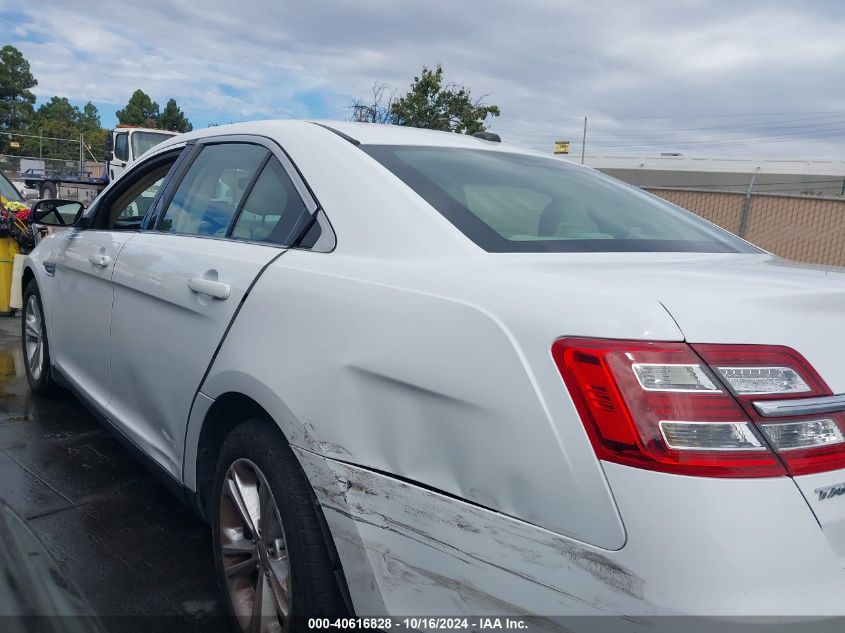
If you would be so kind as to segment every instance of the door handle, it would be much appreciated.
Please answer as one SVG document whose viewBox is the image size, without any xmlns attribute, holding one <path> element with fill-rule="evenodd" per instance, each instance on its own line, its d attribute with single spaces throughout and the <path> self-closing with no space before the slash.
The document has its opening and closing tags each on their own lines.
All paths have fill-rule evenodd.
<svg viewBox="0 0 845 633">
<path fill-rule="evenodd" d="M 109 256 L 101 253 L 94 253 L 88 256 L 88 260 L 91 264 L 98 267 L 105 268 L 109 265 L 111 260 Z"/>
<path fill-rule="evenodd" d="M 193 292 L 210 296 L 216 299 L 223 300 L 227 299 L 230 295 L 231 289 L 229 284 L 223 282 L 215 281 L 200 277 L 193 277 L 188 279 L 187 284 L 188 288 Z"/>
</svg>

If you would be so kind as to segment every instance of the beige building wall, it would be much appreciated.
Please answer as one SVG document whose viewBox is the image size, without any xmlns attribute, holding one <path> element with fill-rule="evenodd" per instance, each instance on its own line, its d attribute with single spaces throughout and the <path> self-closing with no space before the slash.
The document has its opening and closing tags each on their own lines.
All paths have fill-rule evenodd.
<svg viewBox="0 0 845 633">
<path fill-rule="evenodd" d="M 751 196 L 747 223 L 744 238 L 766 250 L 789 259 L 823 265 L 845 266 L 845 200 L 804 196 L 762 195 Z M 685 208 L 734 233 L 739 234 L 745 196 L 741 194 L 704 191 L 653 189 L 651 192 L 673 203 Z"/>
</svg>

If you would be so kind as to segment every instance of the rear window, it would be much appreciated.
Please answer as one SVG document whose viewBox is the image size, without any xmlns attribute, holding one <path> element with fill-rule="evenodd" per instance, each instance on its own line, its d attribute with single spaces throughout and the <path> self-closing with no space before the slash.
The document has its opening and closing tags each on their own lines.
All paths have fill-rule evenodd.
<svg viewBox="0 0 845 633">
<path fill-rule="evenodd" d="M 392 172 L 442 214 L 470 239 L 489 252 L 760 252 L 750 245 L 694 215 L 645 192 L 605 175 L 570 164 L 562 160 L 496 151 L 450 148 L 368 145 L 361 148 Z"/>
</svg>

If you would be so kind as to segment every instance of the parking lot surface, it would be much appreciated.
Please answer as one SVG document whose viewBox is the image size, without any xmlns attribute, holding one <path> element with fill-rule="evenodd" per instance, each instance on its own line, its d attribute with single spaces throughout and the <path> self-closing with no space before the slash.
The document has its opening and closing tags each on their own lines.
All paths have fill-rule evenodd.
<svg viewBox="0 0 845 633">
<path fill-rule="evenodd" d="M 26 520 L 88 600 L 107 630 L 180 631 L 224 631 L 212 556 L 210 529 L 145 471 L 121 445 L 70 394 L 47 400 L 33 396 L 28 390 L 20 347 L 20 318 L 0 317 L 0 497 Z"/>
</svg>

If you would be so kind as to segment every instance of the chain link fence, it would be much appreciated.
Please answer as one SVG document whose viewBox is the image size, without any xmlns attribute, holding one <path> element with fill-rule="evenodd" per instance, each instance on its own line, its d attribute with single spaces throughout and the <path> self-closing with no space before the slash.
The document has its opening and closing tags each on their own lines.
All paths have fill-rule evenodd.
<svg viewBox="0 0 845 633">
<path fill-rule="evenodd" d="M 74 171 L 72 172 L 84 171 L 84 162 L 81 170 L 78 159 L 74 161 L 55 158 L 43 158 L 36 156 L 24 156 L 4 154 L 0 154 L 0 171 L 12 180 L 20 179 L 22 173 L 30 169 L 37 171 L 44 171 L 49 173 Z"/>
<path fill-rule="evenodd" d="M 28 176 L 34 179 L 47 177 L 72 183 L 81 180 L 102 177 L 104 165 L 96 157 L 81 135 L 77 138 L 62 138 L 46 136 L 42 134 L 4 133 L 0 135 L 0 172 L 17 185 L 23 195 L 30 200 L 40 197 L 56 195 L 60 192 L 51 186 L 35 181 L 32 188 L 26 187 L 25 182 Z"/>
<path fill-rule="evenodd" d="M 103 166 L 96 159 L 90 147 L 86 144 L 81 134 L 78 138 L 62 138 L 47 136 L 42 134 L 2 133 L 0 140 L 0 171 L 13 180 L 19 180 L 24 172 L 31 169 L 33 173 L 64 174 L 78 174 L 87 172 L 96 177 L 100 175 Z"/>
<path fill-rule="evenodd" d="M 691 211 L 766 250 L 789 259 L 815 264 L 845 266 L 845 199 L 838 197 L 803 196 L 778 194 L 734 193 L 699 190 L 663 188 L 645 188 L 650 192 Z"/>
</svg>

